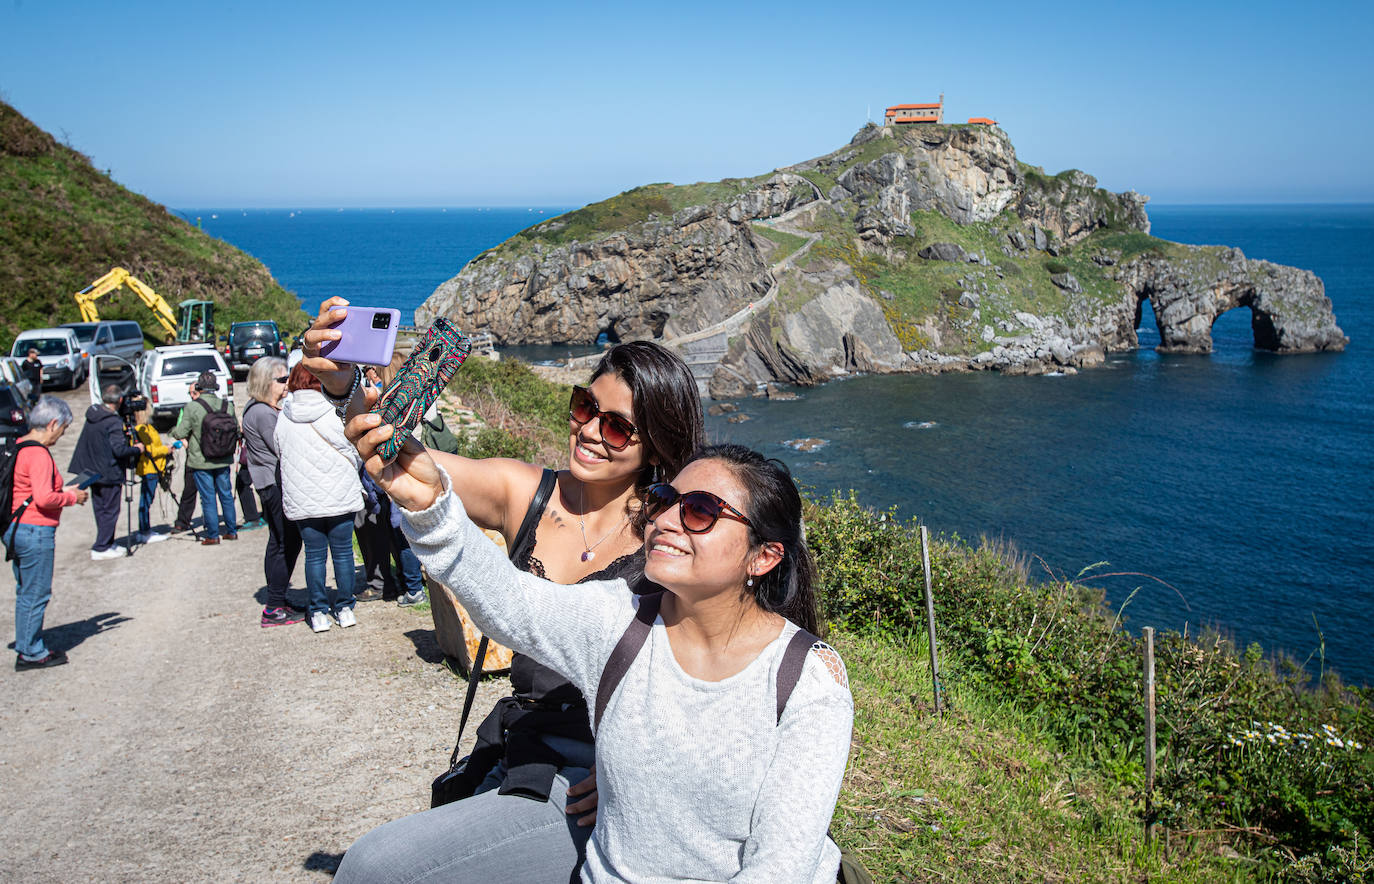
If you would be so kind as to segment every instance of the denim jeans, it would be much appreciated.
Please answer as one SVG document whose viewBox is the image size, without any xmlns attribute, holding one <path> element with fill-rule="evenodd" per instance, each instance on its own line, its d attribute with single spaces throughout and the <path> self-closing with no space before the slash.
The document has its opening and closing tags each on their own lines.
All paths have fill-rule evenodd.
<svg viewBox="0 0 1374 884">
<path fill-rule="evenodd" d="M 154 500 L 158 485 L 158 475 L 154 473 L 142 476 L 139 512 L 139 533 L 146 536 L 151 532 L 151 506 Z"/>
<path fill-rule="evenodd" d="M 40 659 L 48 653 L 41 636 L 46 607 L 51 597 L 56 527 L 15 523 L 5 535 L 6 542 L 14 551 L 13 571 L 16 581 L 15 628 L 15 648 L 17 653 L 30 660 Z"/>
<path fill-rule="evenodd" d="M 397 528 L 391 528 L 393 544 L 400 567 L 400 574 L 406 593 L 414 593 L 424 589 L 423 577 L 420 563 L 401 530 Z"/>
<path fill-rule="evenodd" d="M 486 884 L 560 884 L 580 880 L 575 876 L 593 828 L 576 826 L 577 815 L 565 814 L 567 786 L 582 781 L 589 773 L 588 767 L 565 767 L 556 774 L 547 803 L 515 795 L 503 796 L 494 788 L 456 802 L 389 822 L 366 833 L 348 849 L 335 877 L 334 884 L 439 884 L 443 882 L 482 882 Z"/>
<path fill-rule="evenodd" d="M 305 575 L 309 598 L 308 607 L 309 613 L 324 612 L 336 613 L 341 609 L 354 607 L 354 563 L 352 545 L 354 522 L 352 513 L 327 517 L 303 519 L 297 522 L 304 546 L 305 560 Z M 337 593 L 334 603 L 330 604 L 326 591 L 326 563 L 331 556 L 333 561 Z"/>
<path fill-rule="evenodd" d="M 194 470 L 193 474 L 202 505 L 203 528 L 208 538 L 219 538 L 219 515 L 223 516 L 227 533 L 231 535 L 237 534 L 233 495 L 229 466 L 210 470 Z M 216 510 L 216 497 L 219 504 L 219 514 Z"/>
</svg>

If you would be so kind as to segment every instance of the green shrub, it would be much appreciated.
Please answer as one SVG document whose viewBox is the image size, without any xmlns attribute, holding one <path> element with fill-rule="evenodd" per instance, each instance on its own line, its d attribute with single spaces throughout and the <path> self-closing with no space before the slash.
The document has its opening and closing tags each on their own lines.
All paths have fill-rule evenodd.
<svg viewBox="0 0 1374 884">
<path fill-rule="evenodd" d="M 1063 261 L 1055 259 L 1049 259 L 1044 264 L 1045 268 L 1050 275 L 1055 275 L 1069 272 L 1070 268 L 1069 264 Z"/>
<path fill-rule="evenodd" d="M 1155 820 L 1177 830 L 1224 829 L 1250 834 L 1275 873 L 1288 857 L 1366 841 L 1374 831 L 1374 718 L 1368 690 L 1349 689 L 1333 678 L 1315 691 L 1299 666 L 1278 667 L 1255 647 L 1243 654 L 1218 635 L 1191 640 L 1170 631 L 1156 639 L 1157 744 L 1160 748 L 1154 805 Z M 1143 789 L 1141 639 L 1121 629 L 1101 591 L 1075 579 L 1027 580 L 1023 567 L 986 543 L 974 548 L 955 537 L 932 539 L 930 554 L 945 691 L 957 705 L 961 694 L 1010 705 L 1034 717 L 1063 749 L 1127 785 Z M 820 567 L 819 599 L 825 621 L 849 631 L 907 637 L 924 632 L 924 586 L 916 524 L 898 522 L 893 511 L 874 513 L 863 508 L 851 492 L 808 511 L 808 539 Z M 1322 735 L 1322 746 L 1269 740 L 1274 723 L 1294 734 Z"/>
</svg>

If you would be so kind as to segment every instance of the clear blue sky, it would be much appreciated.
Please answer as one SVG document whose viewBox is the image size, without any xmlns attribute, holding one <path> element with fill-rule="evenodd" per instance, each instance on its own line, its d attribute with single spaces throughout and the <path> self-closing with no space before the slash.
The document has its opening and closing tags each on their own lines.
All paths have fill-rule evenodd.
<svg viewBox="0 0 1374 884">
<path fill-rule="evenodd" d="M 578 205 L 654 180 L 684 182 L 758 173 L 833 150 L 888 104 L 946 98 L 947 119 L 994 116 L 1010 135 L 1022 160 L 1048 169 L 1083 168 L 1112 190 L 1136 189 L 1160 203 L 1374 201 L 1373 3 L 1176 2 L 919 4 L 914 2 L 633 4 L 400 2 L 97 3 L 62 0 L 0 0 L 0 95 L 128 186 L 172 207 Z"/>
</svg>

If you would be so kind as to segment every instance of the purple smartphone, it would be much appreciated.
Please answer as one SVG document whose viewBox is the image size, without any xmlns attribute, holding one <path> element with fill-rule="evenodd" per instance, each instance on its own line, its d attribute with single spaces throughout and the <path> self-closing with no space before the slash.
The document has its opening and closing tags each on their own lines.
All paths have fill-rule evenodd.
<svg viewBox="0 0 1374 884">
<path fill-rule="evenodd" d="M 329 326 L 342 332 L 341 340 L 323 343 L 320 348 L 320 355 L 338 362 L 383 366 L 390 363 L 395 347 L 400 316 L 397 309 L 362 307 L 349 305 L 344 319 Z"/>
</svg>

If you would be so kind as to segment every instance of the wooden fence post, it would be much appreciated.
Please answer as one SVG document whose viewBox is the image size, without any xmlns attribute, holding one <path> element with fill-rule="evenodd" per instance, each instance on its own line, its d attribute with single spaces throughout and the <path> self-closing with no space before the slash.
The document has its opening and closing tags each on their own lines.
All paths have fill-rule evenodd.
<svg viewBox="0 0 1374 884">
<path fill-rule="evenodd" d="M 929 541 L 928 530 L 925 525 L 920 525 L 920 535 L 924 578 L 930 662 L 935 706 L 937 714 L 942 714 L 944 710 L 943 692 L 937 656 L 934 605 L 933 607 L 932 579 L 929 554 Z"/>
<path fill-rule="evenodd" d="M 1156 735 L 1155 706 L 1156 694 L 1154 656 L 1154 629 L 1146 626 L 1143 630 L 1145 642 L 1144 656 L 1145 780 L 1145 827 L 1147 840 L 1154 840 L 1154 817 L 1153 794 L 1156 769 Z"/>
</svg>

